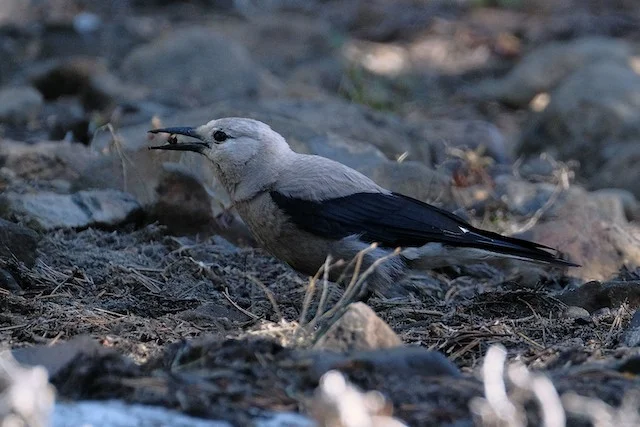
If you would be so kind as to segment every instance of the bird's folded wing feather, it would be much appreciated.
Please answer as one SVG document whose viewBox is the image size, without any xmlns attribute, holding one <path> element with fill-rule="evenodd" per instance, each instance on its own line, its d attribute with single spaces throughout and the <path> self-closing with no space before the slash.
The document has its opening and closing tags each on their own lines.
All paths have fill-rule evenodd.
<svg viewBox="0 0 640 427">
<path fill-rule="evenodd" d="M 385 247 L 417 247 L 434 242 L 456 247 L 467 247 L 487 250 L 549 263 L 573 265 L 566 261 L 559 259 L 552 249 L 532 242 L 508 237 L 475 228 L 457 216 L 439 208 L 399 194 L 378 192 L 359 192 L 344 196 L 320 200 L 311 200 L 302 196 L 296 196 L 273 190 L 270 194 L 276 205 L 287 214 L 295 225 L 310 233 L 334 239 L 340 239 L 354 235 L 367 242 L 375 242 Z"/>
</svg>

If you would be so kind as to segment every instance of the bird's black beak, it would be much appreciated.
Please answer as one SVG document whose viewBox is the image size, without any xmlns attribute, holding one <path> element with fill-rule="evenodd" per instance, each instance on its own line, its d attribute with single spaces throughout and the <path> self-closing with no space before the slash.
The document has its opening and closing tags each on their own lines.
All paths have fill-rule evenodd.
<svg viewBox="0 0 640 427">
<path fill-rule="evenodd" d="M 209 144 L 201 141 L 202 137 L 198 134 L 194 128 L 190 127 L 172 127 L 166 128 L 149 130 L 148 132 L 153 134 L 160 133 L 168 133 L 172 135 L 182 135 L 191 137 L 200 140 L 197 142 L 177 142 L 174 138 L 170 138 L 168 144 L 157 146 L 152 146 L 148 149 L 172 150 L 183 151 L 190 151 L 202 153 L 204 149 L 209 148 Z"/>
</svg>

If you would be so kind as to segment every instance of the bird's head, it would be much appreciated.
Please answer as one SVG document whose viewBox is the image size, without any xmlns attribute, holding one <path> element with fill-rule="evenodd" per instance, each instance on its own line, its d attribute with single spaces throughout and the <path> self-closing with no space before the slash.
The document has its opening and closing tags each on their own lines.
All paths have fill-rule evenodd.
<svg viewBox="0 0 640 427">
<path fill-rule="evenodd" d="M 253 119 L 232 117 L 213 120 L 204 125 L 197 127 L 173 127 L 150 130 L 149 133 L 166 133 L 170 134 L 167 145 L 148 147 L 153 149 L 197 152 L 207 157 L 215 164 L 221 167 L 236 165 L 238 166 L 245 165 L 254 158 L 267 156 L 273 153 L 277 154 L 289 150 L 289 146 L 281 135 L 274 131 L 265 123 Z"/>
<path fill-rule="evenodd" d="M 253 119 L 232 117 L 213 120 L 199 127 L 173 127 L 150 130 L 150 133 L 166 133 L 170 134 L 167 144 L 149 147 L 151 149 L 185 151 L 197 152 L 208 158 L 214 165 L 223 184 L 229 189 L 233 188 L 243 181 L 250 180 L 255 176 L 267 177 L 276 174 L 275 170 L 291 151 L 285 139 L 266 124 Z"/>
</svg>

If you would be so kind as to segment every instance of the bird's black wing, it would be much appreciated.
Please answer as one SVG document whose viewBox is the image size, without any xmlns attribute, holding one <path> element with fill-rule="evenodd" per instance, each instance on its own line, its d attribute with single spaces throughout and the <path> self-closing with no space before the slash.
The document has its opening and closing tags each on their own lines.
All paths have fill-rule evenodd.
<svg viewBox="0 0 640 427">
<path fill-rule="evenodd" d="M 528 241 L 504 236 L 475 228 L 452 213 L 409 197 L 394 193 L 357 193 L 347 196 L 320 201 L 311 201 L 288 196 L 273 190 L 270 194 L 276 204 L 298 227 L 312 234 L 337 239 L 357 234 L 363 241 L 380 244 L 385 247 L 417 247 L 434 242 L 456 247 L 470 247 L 562 265 L 576 265 L 558 258 L 551 248 Z"/>
</svg>

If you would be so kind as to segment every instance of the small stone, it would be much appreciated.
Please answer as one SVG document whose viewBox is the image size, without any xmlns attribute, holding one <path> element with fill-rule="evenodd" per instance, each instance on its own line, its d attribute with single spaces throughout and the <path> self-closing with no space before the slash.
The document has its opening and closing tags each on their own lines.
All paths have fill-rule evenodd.
<svg viewBox="0 0 640 427">
<path fill-rule="evenodd" d="M 5 220 L 0 218 L 0 259 L 12 260 L 16 260 L 23 263 L 29 267 L 33 266 L 37 257 L 36 251 L 39 238 L 38 234 L 29 228 Z"/>
<path fill-rule="evenodd" d="M 636 310 L 624 333 L 622 337 L 624 342 L 626 346 L 633 347 L 640 346 L 640 310 Z"/>
<path fill-rule="evenodd" d="M 16 281 L 12 274 L 8 271 L 0 268 L 0 287 L 7 290 L 18 293 L 22 291 L 22 289 Z"/>
<path fill-rule="evenodd" d="M 584 308 L 576 306 L 569 306 L 563 311 L 563 316 L 570 319 L 575 319 L 576 322 L 580 323 L 585 324 L 590 322 L 590 313 Z"/>
<path fill-rule="evenodd" d="M 80 355 L 84 355 L 95 356 L 107 354 L 110 350 L 103 347 L 89 336 L 78 336 L 66 342 L 59 343 L 53 346 L 47 345 L 38 345 L 30 347 L 14 349 L 11 352 L 14 358 L 20 363 L 26 366 L 40 366 L 45 368 L 51 377 L 55 376 L 59 372 L 69 365 L 69 364 Z"/>
<path fill-rule="evenodd" d="M 341 318 L 339 318 L 319 340 L 313 348 L 344 352 L 358 350 L 370 350 L 395 347 L 403 345 L 402 341 L 386 322 L 379 318 L 372 309 L 362 302 L 359 302 L 351 304 Z"/>
</svg>

